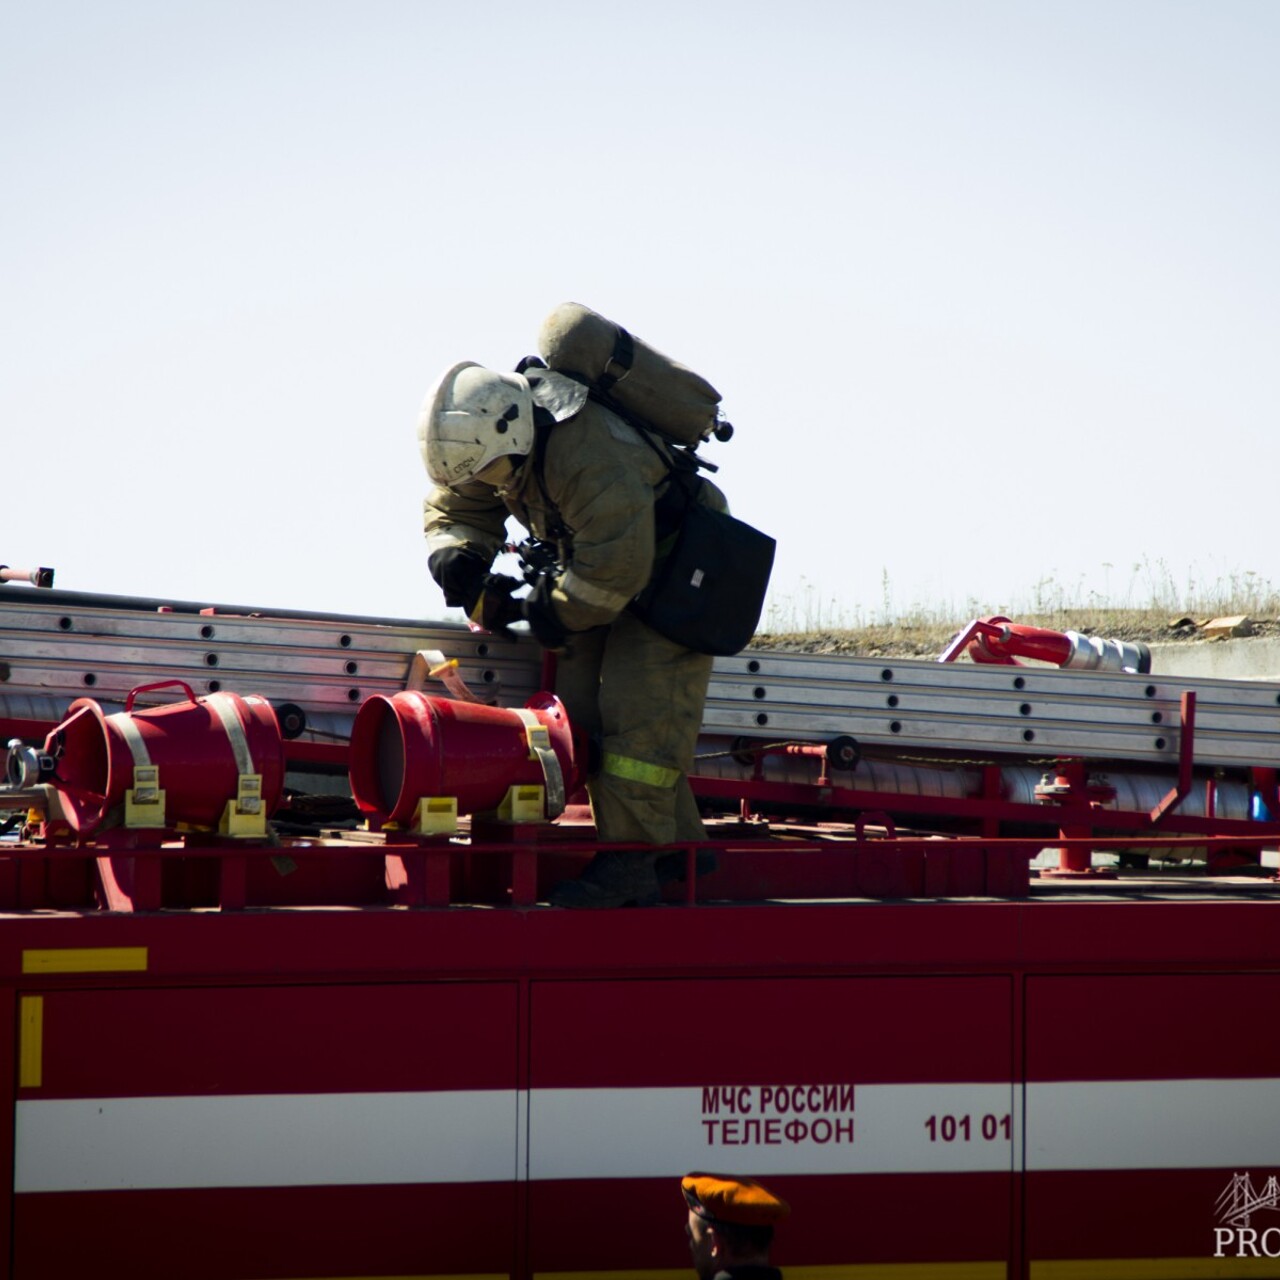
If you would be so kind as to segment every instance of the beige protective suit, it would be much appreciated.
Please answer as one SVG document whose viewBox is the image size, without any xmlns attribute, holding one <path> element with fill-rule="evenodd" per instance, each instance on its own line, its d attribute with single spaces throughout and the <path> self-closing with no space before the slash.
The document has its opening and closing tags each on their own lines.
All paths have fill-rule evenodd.
<svg viewBox="0 0 1280 1280">
<path fill-rule="evenodd" d="M 668 467 L 634 427 L 590 400 L 575 415 L 548 428 L 543 471 L 544 496 L 530 455 L 500 490 L 476 481 L 451 489 L 435 487 L 424 503 L 424 525 L 430 551 L 465 544 L 492 558 L 506 541 L 505 522 L 512 514 L 538 538 L 559 543 L 561 570 L 550 597 L 557 618 L 572 635 L 558 666 L 557 689 L 574 724 L 601 740 L 599 768 L 587 781 L 600 839 L 664 844 L 706 837 L 687 779 L 702 719 L 712 659 L 666 640 L 625 609 L 648 582 L 654 567 L 654 501 L 668 482 Z M 704 481 L 698 500 L 727 509 L 721 492 Z M 534 396 L 541 400 L 559 379 L 552 374 Z"/>
</svg>

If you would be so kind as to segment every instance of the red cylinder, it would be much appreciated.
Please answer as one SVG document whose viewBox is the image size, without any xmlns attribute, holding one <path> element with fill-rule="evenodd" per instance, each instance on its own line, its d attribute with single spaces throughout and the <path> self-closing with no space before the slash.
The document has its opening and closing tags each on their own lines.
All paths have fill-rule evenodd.
<svg viewBox="0 0 1280 1280">
<path fill-rule="evenodd" d="M 496 809 L 513 785 L 546 785 L 541 762 L 531 755 L 524 721 L 517 711 L 433 696 L 416 690 L 387 695 L 376 695 L 366 700 L 356 715 L 350 743 L 350 784 L 357 806 L 378 824 L 411 824 L 420 798 L 455 796 L 459 815 Z M 567 790 L 572 790 L 576 780 L 572 732 L 562 703 L 550 693 L 538 693 L 525 706 L 546 729 Z"/>
<path fill-rule="evenodd" d="M 1013 623 L 1007 617 L 996 615 L 981 620 L 985 625 L 1002 627 L 1003 635 L 978 634 L 968 645 L 968 654 L 973 662 L 981 664 L 1018 665 L 1016 658 L 1027 658 L 1061 666 L 1069 662 L 1073 647 L 1065 633 Z"/>
<path fill-rule="evenodd" d="M 130 693 L 124 712 L 108 716 L 92 698 L 73 701 L 66 718 L 47 736 L 43 750 L 56 756 L 57 768 L 51 783 L 58 790 L 68 823 L 83 835 L 99 827 L 110 811 L 124 803 L 125 792 L 132 787 L 136 756 L 129 737 L 139 740 L 150 762 L 158 768 L 158 784 L 165 794 L 164 826 L 217 827 L 228 802 L 237 798 L 241 766 L 224 715 L 237 724 L 254 773 L 260 774 L 263 809 L 269 815 L 280 799 L 285 773 L 283 742 L 274 711 L 263 697 L 220 692 L 196 699 L 186 685 L 188 700 L 135 711 L 132 701 L 141 688 Z"/>
</svg>

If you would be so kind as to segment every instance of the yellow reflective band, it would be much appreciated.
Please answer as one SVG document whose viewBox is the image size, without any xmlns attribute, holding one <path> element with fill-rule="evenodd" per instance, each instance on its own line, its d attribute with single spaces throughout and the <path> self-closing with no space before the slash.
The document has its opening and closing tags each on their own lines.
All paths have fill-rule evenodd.
<svg viewBox="0 0 1280 1280">
<path fill-rule="evenodd" d="M 120 948 L 65 948 L 41 950 L 24 950 L 22 954 L 22 973 L 27 974 L 57 974 L 111 972 L 145 972 L 148 966 L 148 949 L 144 947 Z"/>
<path fill-rule="evenodd" d="M 1157 1280 L 1229 1280 L 1252 1277 L 1274 1277 L 1276 1273 L 1276 1258 L 1224 1256 L 1193 1258 L 1065 1259 L 1034 1261 L 1030 1263 L 1030 1280 Z"/>
<path fill-rule="evenodd" d="M 20 998 L 19 1088 L 40 1088 L 42 1081 L 43 997 L 32 996 Z"/>
<path fill-rule="evenodd" d="M 598 586 L 582 578 L 571 568 L 565 572 L 558 584 L 559 589 L 572 601 L 577 601 L 590 607 L 608 610 L 618 610 L 623 608 L 629 603 L 631 596 L 611 589 Z"/>
<path fill-rule="evenodd" d="M 611 753 L 604 753 L 602 768 L 604 773 L 655 787 L 668 788 L 675 786 L 681 776 L 679 770 L 671 769 Z"/>
</svg>

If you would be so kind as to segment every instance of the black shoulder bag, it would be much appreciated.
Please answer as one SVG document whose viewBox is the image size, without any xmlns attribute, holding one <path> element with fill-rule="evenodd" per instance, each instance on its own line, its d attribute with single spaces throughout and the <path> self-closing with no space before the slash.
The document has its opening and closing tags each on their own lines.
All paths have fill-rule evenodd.
<svg viewBox="0 0 1280 1280">
<path fill-rule="evenodd" d="M 673 461 L 640 430 L 641 437 L 667 462 L 669 477 L 667 491 L 655 502 L 655 566 L 649 583 L 628 606 L 633 614 L 666 638 L 698 653 L 727 657 L 741 651 L 753 637 L 761 615 L 775 552 L 775 540 L 744 522 L 697 501 L 703 482 L 696 472 Z"/>
</svg>

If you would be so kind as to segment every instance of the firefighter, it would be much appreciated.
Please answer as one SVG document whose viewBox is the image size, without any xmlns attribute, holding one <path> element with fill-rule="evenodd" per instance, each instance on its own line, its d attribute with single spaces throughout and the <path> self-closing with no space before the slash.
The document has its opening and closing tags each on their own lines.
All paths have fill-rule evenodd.
<svg viewBox="0 0 1280 1280">
<path fill-rule="evenodd" d="M 775 1225 L 785 1219 L 790 1213 L 788 1204 L 754 1180 L 718 1174 L 690 1173 L 681 1182 L 688 1213 L 686 1232 L 694 1267 L 700 1280 L 782 1280 L 782 1272 L 770 1265 L 769 1258 Z"/>
<path fill-rule="evenodd" d="M 560 655 L 556 686 L 573 724 L 600 747 L 588 767 L 587 787 L 600 840 L 658 846 L 706 838 L 687 778 L 701 721 L 713 659 L 665 639 L 628 611 L 628 605 L 649 581 L 655 564 L 655 506 L 672 483 L 670 456 L 661 445 L 591 398 L 582 383 L 541 367 L 501 374 L 466 361 L 446 370 L 427 396 L 417 430 L 423 458 L 434 485 L 423 506 L 429 569 L 449 606 L 461 606 L 475 623 L 497 633 L 524 619 L 541 645 Z M 657 852 L 600 851 L 579 879 L 556 887 L 550 901 L 565 907 L 607 907 L 656 901 L 660 889 Z M 492 561 L 505 542 L 509 515 L 555 550 L 554 565 L 538 578 L 528 596 L 516 596 L 519 580 L 491 572 Z M 721 493 L 704 481 L 697 500 L 726 509 Z"/>
</svg>

